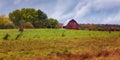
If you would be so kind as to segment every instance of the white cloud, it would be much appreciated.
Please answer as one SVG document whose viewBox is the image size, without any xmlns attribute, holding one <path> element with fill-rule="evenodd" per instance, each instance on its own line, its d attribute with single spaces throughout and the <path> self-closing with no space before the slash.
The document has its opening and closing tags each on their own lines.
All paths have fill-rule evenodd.
<svg viewBox="0 0 120 60">
<path fill-rule="evenodd" d="M 79 16 L 79 18 L 82 17 L 90 11 L 89 9 L 91 8 L 89 6 L 91 5 L 85 5 L 81 7 L 79 9 L 79 6 L 77 10 L 75 10 L 75 17 L 73 18 L 77 19 Z"/>
<path fill-rule="evenodd" d="M 117 22 L 120 22 L 120 17 L 119 19 L 120 13 L 118 13 L 116 12 L 120 10 L 119 7 L 120 9 L 120 0 L 90 0 L 92 1 L 88 0 L 83 0 L 85 1 L 81 1 L 75 6 L 77 7 L 73 8 L 73 12 L 72 10 L 69 14 L 63 14 L 64 10 L 63 8 L 63 10 L 61 9 L 55 12 L 57 13 L 54 15 L 58 17 L 55 17 L 59 19 L 58 20 L 66 21 L 65 18 L 71 17 L 72 20 L 72 18 L 76 19 L 79 23 L 81 22 L 83 22 L 86 23 L 84 22 L 89 23 L 104 23 L 102 24 L 107 23 L 111 23 L 109 24 L 113 23 L 116 24 L 114 23 L 119 24 L 120 24 L 120 23 Z M 65 5 L 64 8 L 71 7 L 69 5 Z M 91 12 L 96 12 L 96 14 L 92 14 L 93 13 Z M 82 20 L 85 19 L 87 19 L 83 21 L 79 21 Z M 89 17 L 85 16 L 87 15 L 91 17 Z M 58 6 L 60 6 L 59 4 Z M 57 9 L 59 9 L 58 7 Z M 115 12 L 114 10 L 115 8 Z M 90 14 L 88 13 L 92 13 Z M 93 10 L 95 11 L 92 11 Z M 101 12 L 98 12 L 99 11 Z M 64 18 L 61 18 L 62 17 Z"/>
<path fill-rule="evenodd" d="M 6 13 L 13 10 L 20 8 L 25 8 L 29 7 L 43 10 L 46 14 L 47 12 L 48 17 L 52 17 L 58 19 L 60 23 L 63 23 L 67 21 L 67 20 L 74 19 L 78 21 L 78 23 L 113 23 L 120 24 L 120 23 L 117 22 L 120 22 L 120 11 L 119 13 L 120 9 L 120 0 L 53 0 L 55 1 L 46 0 L 48 2 L 40 2 L 45 0 L 17 0 L 10 1 L 4 0 L 0 0 L 0 11 L 3 11 L 1 12 L 0 13 Z M 6 9 L 3 7 L 7 7 L 7 9 Z M 67 10 L 67 14 L 66 12 Z"/>
<path fill-rule="evenodd" d="M 71 5 L 73 0 L 58 0 L 57 3 L 57 4 L 54 9 L 54 13 L 50 16 L 56 18 L 60 20 L 61 20 L 61 17 L 63 20 L 64 15 L 65 17 L 64 13 L 70 6 Z M 70 16 L 71 14 L 69 16 L 69 13 L 66 17 Z"/>
<path fill-rule="evenodd" d="M 92 6 L 97 10 L 109 9 L 115 7 L 120 7 L 120 0 L 96 0 L 94 1 Z"/>
<path fill-rule="evenodd" d="M 120 10 L 117 14 L 109 16 L 105 18 L 103 23 L 107 23 L 114 24 L 119 24 L 120 22 Z"/>
</svg>

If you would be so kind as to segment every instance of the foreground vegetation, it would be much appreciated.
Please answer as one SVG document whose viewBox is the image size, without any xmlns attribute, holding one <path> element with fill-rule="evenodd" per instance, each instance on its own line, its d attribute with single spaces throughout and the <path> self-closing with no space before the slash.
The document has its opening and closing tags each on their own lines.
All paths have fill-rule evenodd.
<svg viewBox="0 0 120 60">
<path fill-rule="evenodd" d="M 0 31 L 0 60 L 21 60 L 19 59 L 24 60 L 44 60 L 79 60 L 99 60 L 119 60 L 120 52 L 120 32 L 112 32 L 110 33 L 106 31 L 90 31 L 72 30 L 54 29 L 26 29 L 23 33 L 23 35 L 16 40 L 15 38 L 19 33 L 17 29 L 5 29 L 1 30 Z M 8 39 L 9 40 L 3 40 L 3 36 L 4 37 L 7 32 L 10 35 Z"/>
</svg>

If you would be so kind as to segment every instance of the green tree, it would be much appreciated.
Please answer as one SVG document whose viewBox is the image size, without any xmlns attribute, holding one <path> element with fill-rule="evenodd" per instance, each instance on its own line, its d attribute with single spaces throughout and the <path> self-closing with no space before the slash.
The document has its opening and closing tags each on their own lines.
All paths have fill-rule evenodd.
<svg viewBox="0 0 120 60">
<path fill-rule="evenodd" d="M 47 21 L 47 27 L 50 28 L 57 28 L 58 23 L 57 19 L 49 18 Z"/>
<path fill-rule="evenodd" d="M 33 23 L 36 19 L 37 21 L 37 15 L 38 17 L 37 12 L 35 9 L 31 8 L 24 8 L 22 9 L 21 10 L 21 17 L 23 21 L 24 19 L 24 21 Z"/>
<path fill-rule="evenodd" d="M 46 14 L 40 10 L 37 10 L 37 16 L 38 14 L 37 19 L 37 20 L 33 22 L 34 27 L 37 28 L 46 28 L 46 24 L 48 23 L 46 23 L 48 18 Z"/>
<path fill-rule="evenodd" d="M 38 15 L 38 20 L 46 20 L 48 18 L 46 14 L 40 10 L 37 11 Z"/>
<path fill-rule="evenodd" d="M 47 26 L 47 20 L 38 20 L 36 21 L 35 21 L 33 25 L 35 26 L 33 27 L 40 28 L 46 28 Z"/>
<path fill-rule="evenodd" d="M 43 12 L 40 10 L 36 10 L 32 8 L 24 8 L 20 10 L 16 10 L 10 13 L 9 16 L 9 17 L 11 20 L 15 25 L 20 27 L 23 26 L 23 23 L 27 22 L 31 22 L 34 26 L 35 24 L 35 22 L 41 20 L 46 20 L 47 19 L 47 15 Z M 43 21 L 42 23 L 44 23 Z"/>
<path fill-rule="evenodd" d="M 20 10 L 17 10 L 13 11 L 13 12 L 9 14 L 9 17 L 16 26 L 20 26 L 21 15 L 21 11 Z"/>
</svg>

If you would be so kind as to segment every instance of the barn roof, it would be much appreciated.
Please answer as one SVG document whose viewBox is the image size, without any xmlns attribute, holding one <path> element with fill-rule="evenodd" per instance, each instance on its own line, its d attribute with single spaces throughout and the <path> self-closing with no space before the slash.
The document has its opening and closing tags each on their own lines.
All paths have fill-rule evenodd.
<svg viewBox="0 0 120 60">
<path fill-rule="evenodd" d="M 72 19 L 71 20 L 67 20 L 64 24 L 63 26 L 66 26 L 69 22 L 74 20 L 77 24 L 76 20 Z"/>
<path fill-rule="evenodd" d="M 73 21 L 77 23 L 74 19 L 70 20 L 69 22 Z"/>
</svg>

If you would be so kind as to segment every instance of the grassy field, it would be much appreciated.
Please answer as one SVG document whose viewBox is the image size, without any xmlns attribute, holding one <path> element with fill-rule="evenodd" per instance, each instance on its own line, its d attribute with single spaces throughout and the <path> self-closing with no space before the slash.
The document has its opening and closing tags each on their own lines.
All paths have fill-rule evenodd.
<svg viewBox="0 0 120 60">
<path fill-rule="evenodd" d="M 0 60 L 35 60 L 86 60 L 84 59 L 89 60 L 119 60 L 120 54 L 120 32 L 112 32 L 110 33 L 106 31 L 96 31 L 78 30 L 72 30 L 54 29 L 25 29 L 25 30 L 20 38 L 16 40 L 15 38 L 19 33 L 17 29 L 8 29 L 2 30 L 1 28 L 0 33 Z M 7 32 L 10 35 L 8 39 L 9 40 L 3 40 L 3 36 L 4 37 Z M 64 36 L 62 36 L 62 35 L 64 31 Z"/>
</svg>

